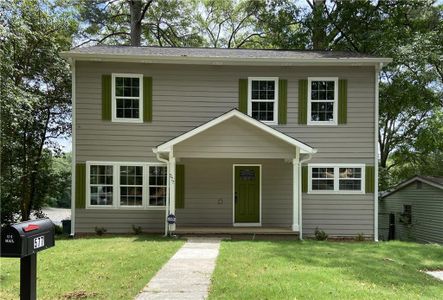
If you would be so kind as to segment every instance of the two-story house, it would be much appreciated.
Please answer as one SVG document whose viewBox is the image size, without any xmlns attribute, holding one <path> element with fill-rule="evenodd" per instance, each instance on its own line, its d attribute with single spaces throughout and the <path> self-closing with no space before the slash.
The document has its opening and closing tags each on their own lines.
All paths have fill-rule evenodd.
<svg viewBox="0 0 443 300">
<path fill-rule="evenodd" d="M 344 52 L 289 51 L 269 50 L 97 46 L 77 49 L 64 53 L 72 65 L 73 132 L 72 233 L 94 232 L 96 227 L 103 227 L 109 232 L 131 232 L 133 224 L 147 232 L 204 232 L 222 233 L 266 230 L 277 233 L 290 232 L 311 237 L 317 227 L 332 236 L 343 237 L 361 234 L 377 240 L 377 169 L 378 73 L 383 63 L 388 63 L 390 59 Z M 168 215 L 176 216 L 176 224 L 168 225 Z"/>
</svg>

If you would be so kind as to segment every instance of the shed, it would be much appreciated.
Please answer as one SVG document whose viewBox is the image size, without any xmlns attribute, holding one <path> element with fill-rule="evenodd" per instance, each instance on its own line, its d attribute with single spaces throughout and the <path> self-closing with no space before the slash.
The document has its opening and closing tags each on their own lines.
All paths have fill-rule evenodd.
<svg viewBox="0 0 443 300">
<path fill-rule="evenodd" d="M 416 176 L 399 184 L 392 190 L 381 195 L 379 202 L 379 233 L 380 239 L 384 240 L 393 239 L 405 241 L 411 241 L 427 243 L 438 243 L 443 244 L 443 177 L 421 176 Z M 395 225 L 389 233 L 390 224 Z"/>
</svg>

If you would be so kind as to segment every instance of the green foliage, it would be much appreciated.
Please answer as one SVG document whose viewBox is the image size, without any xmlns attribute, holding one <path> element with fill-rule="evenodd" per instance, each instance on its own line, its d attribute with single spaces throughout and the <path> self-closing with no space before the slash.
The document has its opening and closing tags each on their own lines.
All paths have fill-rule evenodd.
<svg viewBox="0 0 443 300">
<path fill-rule="evenodd" d="M 132 229 L 135 235 L 138 235 L 142 233 L 142 228 L 143 227 L 139 226 L 132 225 Z"/>
<path fill-rule="evenodd" d="M 69 136 L 70 132 L 70 76 L 68 63 L 59 56 L 59 52 L 70 48 L 72 34 L 77 30 L 77 24 L 70 11 L 62 10 L 54 1 L 34 0 L 15 0 L 0 2 L 0 28 L 1 32 L 0 55 L 0 66 L 1 80 L 0 84 L 1 104 L 1 191 L 1 222 L 11 222 L 19 218 L 28 219 L 31 211 L 40 209 L 48 193 L 50 179 L 47 175 L 50 167 L 50 155 L 46 149 L 51 149 L 56 154 L 61 150 L 56 142 L 57 138 Z"/>
<path fill-rule="evenodd" d="M 328 236 L 329 235 L 324 232 L 326 231 L 321 230 L 317 227 L 315 230 L 314 234 L 316 239 L 317 240 L 322 241 L 327 240 Z"/>
<path fill-rule="evenodd" d="M 356 237 L 355 236 L 355 241 L 361 242 L 366 240 L 364 234 L 362 233 L 358 233 Z"/>
<path fill-rule="evenodd" d="M 96 226 L 95 229 L 96 234 L 99 236 L 101 236 L 107 232 L 107 231 L 104 227 L 100 227 Z"/>
</svg>

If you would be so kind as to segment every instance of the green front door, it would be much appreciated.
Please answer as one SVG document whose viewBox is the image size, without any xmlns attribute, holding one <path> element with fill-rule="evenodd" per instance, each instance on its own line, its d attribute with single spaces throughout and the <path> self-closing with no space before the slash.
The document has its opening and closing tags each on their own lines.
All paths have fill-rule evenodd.
<svg viewBox="0 0 443 300">
<path fill-rule="evenodd" d="M 235 223 L 260 223 L 260 166 L 235 166 L 235 191 L 234 195 Z"/>
</svg>

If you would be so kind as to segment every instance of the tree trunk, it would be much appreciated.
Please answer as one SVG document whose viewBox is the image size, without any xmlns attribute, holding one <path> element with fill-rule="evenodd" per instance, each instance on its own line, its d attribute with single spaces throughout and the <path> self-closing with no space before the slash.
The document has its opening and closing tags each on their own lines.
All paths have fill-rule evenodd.
<svg viewBox="0 0 443 300">
<path fill-rule="evenodd" d="M 326 27 L 325 16 L 325 0 L 313 0 L 313 10 L 312 43 L 314 50 L 326 50 L 326 30 L 325 25 Z"/>
<path fill-rule="evenodd" d="M 140 46 L 141 44 L 141 23 L 142 5 L 142 1 L 140 0 L 132 0 L 128 2 L 130 6 L 131 24 L 130 23 L 131 30 L 130 35 L 131 41 L 131 46 Z"/>
</svg>

